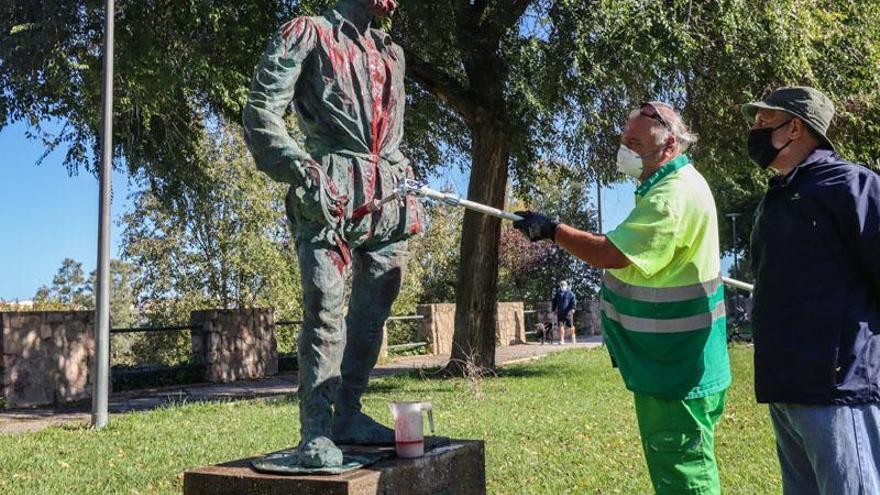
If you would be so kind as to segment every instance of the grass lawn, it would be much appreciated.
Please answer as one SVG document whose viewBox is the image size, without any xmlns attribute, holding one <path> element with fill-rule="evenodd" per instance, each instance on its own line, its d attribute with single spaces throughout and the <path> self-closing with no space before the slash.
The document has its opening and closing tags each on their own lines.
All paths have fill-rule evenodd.
<svg viewBox="0 0 880 495">
<path fill-rule="evenodd" d="M 480 438 L 486 441 L 488 490 L 500 494 L 539 493 L 643 494 L 652 493 L 639 442 L 630 393 L 626 391 L 616 370 L 611 368 L 605 349 L 560 352 L 535 362 L 505 368 L 497 378 L 487 379 L 477 386 L 465 380 L 439 380 L 405 376 L 373 380 L 364 404 L 367 412 L 390 424 L 389 400 L 428 400 L 433 402 L 437 434 L 462 438 Z M 110 426 L 96 433 L 82 427 L 52 428 L 38 433 L 0 436 L 0 494 L 181 494 L 184 469 L 250 456 L 293 446 L 299 436 L 295 401 L 246 401 L 233 403 L 186 404 L 159 410 L 111 418 Z M 730 350 L 735 377 L 725 414 L 718 428 L 716 452 L 719 459 L 723 489 L 726 494 L 780 493 L 781 489 L 773 439 L 766 408 L 753 403 L 751 348 L 737 345 Z"/>
</svg>

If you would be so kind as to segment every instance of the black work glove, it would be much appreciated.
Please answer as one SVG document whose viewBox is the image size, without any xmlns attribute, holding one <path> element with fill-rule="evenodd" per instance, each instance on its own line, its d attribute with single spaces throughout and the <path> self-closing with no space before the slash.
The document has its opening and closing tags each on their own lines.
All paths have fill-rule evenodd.
<svg viewBox="0 0 880 495">
<path fill-rule="evenodd" d="M 529 238 L 532 242 L 547 239 L 555 242 L 555 234 L 559 224 L 544 215 L 530 211 L 516 211 L 515 214 L 524 218 L 514 222 L 513 226 Z"/>
</svg>

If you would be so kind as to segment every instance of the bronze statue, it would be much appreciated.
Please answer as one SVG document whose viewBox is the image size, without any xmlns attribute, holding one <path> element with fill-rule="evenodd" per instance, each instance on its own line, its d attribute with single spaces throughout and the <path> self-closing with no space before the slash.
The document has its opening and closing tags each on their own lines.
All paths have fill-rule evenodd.
<svg viewBox="0 0 880 495">
<path fill-rule="evenodd" d="M 421 231 L 424 212 L 412 196 L 399 204 L 391 203 L 376 212 L 365 206 L 390 193 L 401 179 L 413 177 L 409 163 L 399 150 L 403 134 L 404 96 L 404 54 L 387 33 L 370 27 L 373 17 L 389 16 L 397 6 L 396 0 L 343 0 L 321 16 L 296 18 L 285 24 L 271 41 L 256 71 L 243 117 L 246 140 L 259 169 L 276 180 L 291 184 L 285 203 L 295 239 L 302 276 L 304 321 L 298 347 L 301 436 L 298 452 L 300 465 L 316 467 L 340 465 L 343 456 L 336 444 L 392 444 L 394 432 L 361 412 L 361 399 L 380 350 L 384 323 L 399 291 L 408 255 L 407 238 Z M 302 147 L 289 135 L 283 119 L 291 102 L 306 141 Z M 346 283 L 351 280 L 350 301 L 345 315 Z"/>
</svg>

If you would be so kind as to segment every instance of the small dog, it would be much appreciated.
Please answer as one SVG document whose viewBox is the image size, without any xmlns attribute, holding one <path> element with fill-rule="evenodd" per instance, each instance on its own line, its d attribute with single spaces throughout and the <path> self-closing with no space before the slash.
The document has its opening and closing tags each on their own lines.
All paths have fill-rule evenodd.
<svg viewBox="0 0 880 495">
<path fill-rule="evenodd" d="M 551 321 L 546 321 L 542 323 L 537 323 L 535 327 L 535 332 L 540 339 L 542 346 L 545 342 L 545 341 L 552 344 L 553 340 L 553 325 Z"/>
</svg>

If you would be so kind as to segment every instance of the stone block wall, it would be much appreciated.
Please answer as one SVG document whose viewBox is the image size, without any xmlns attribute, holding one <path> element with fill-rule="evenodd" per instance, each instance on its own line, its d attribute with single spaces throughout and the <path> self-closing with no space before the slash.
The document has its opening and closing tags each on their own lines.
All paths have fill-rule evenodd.
<svg viewBox="0 0 880 495">
<path fill-rule="evenodd" d="M 589 300 L 578 304 L 578 310 L 575 315 L 575 319 L 576 329 L 586 335 L 602 335 L 599 313 L 599 301 L 595 300 Z"/>
<path fill-rule="evenodd" d="M 246 379 L 254 379 L 276 374 L 278 370 L 277 344 L 274 332 L 274 311 L 270 309 L 247 309 L 245 310 L 217 310 L 195 311 L 191 313 L 192 337 L 192 354 L 195 361 L 205 365 L 205 379 L 210 382 L 223 383 Z"/>
<path fill-rule="evenodd" d="M 91 397 L 92 386 L 89 368 L 94 356 L 94 311 L 74 311 L 70 312 L 16 312 L 0 313 L 0 327 L 2 334 L 0 341 L 0 384 L 3 397 L 10 407 L 26 407 L 81 400 Z"/>
<path fill-rule="evenodd" d="M 437 303 L 433 304 L 418 305 L 416 309 L 417 314 L 423 316 L 423 319 L 419 320 L 418 331 L 419 340 L 428 341 L 430 353 L 435 355 L 451 353 L 454 328 L 455 303 Z"/>
<path fill-rule="evenodd" d="M 525 343 L 525 331 L 524 308 L 522 302 L 502 302 L 497 304 L 496 317 L 496 341 L 497 345 L 515 345 Z"/>
<path fill-rule="evenodd" d="M 417 305 L 416 312 L 424 318 L 419 320 L 418 333 L 418 338 L 429 343 L 430 352 L 435 355 L 451 353 L 455 322 L 455 304 L 449 303 L 439 303 L 435 304 Z M 525 342 L 525 326 L 522 302 L 512 302 L 510 303 L 499 303 L 496 310 L 497 323 L 496 330 L 496 345 L 513 345 Z"/>
</svg>

